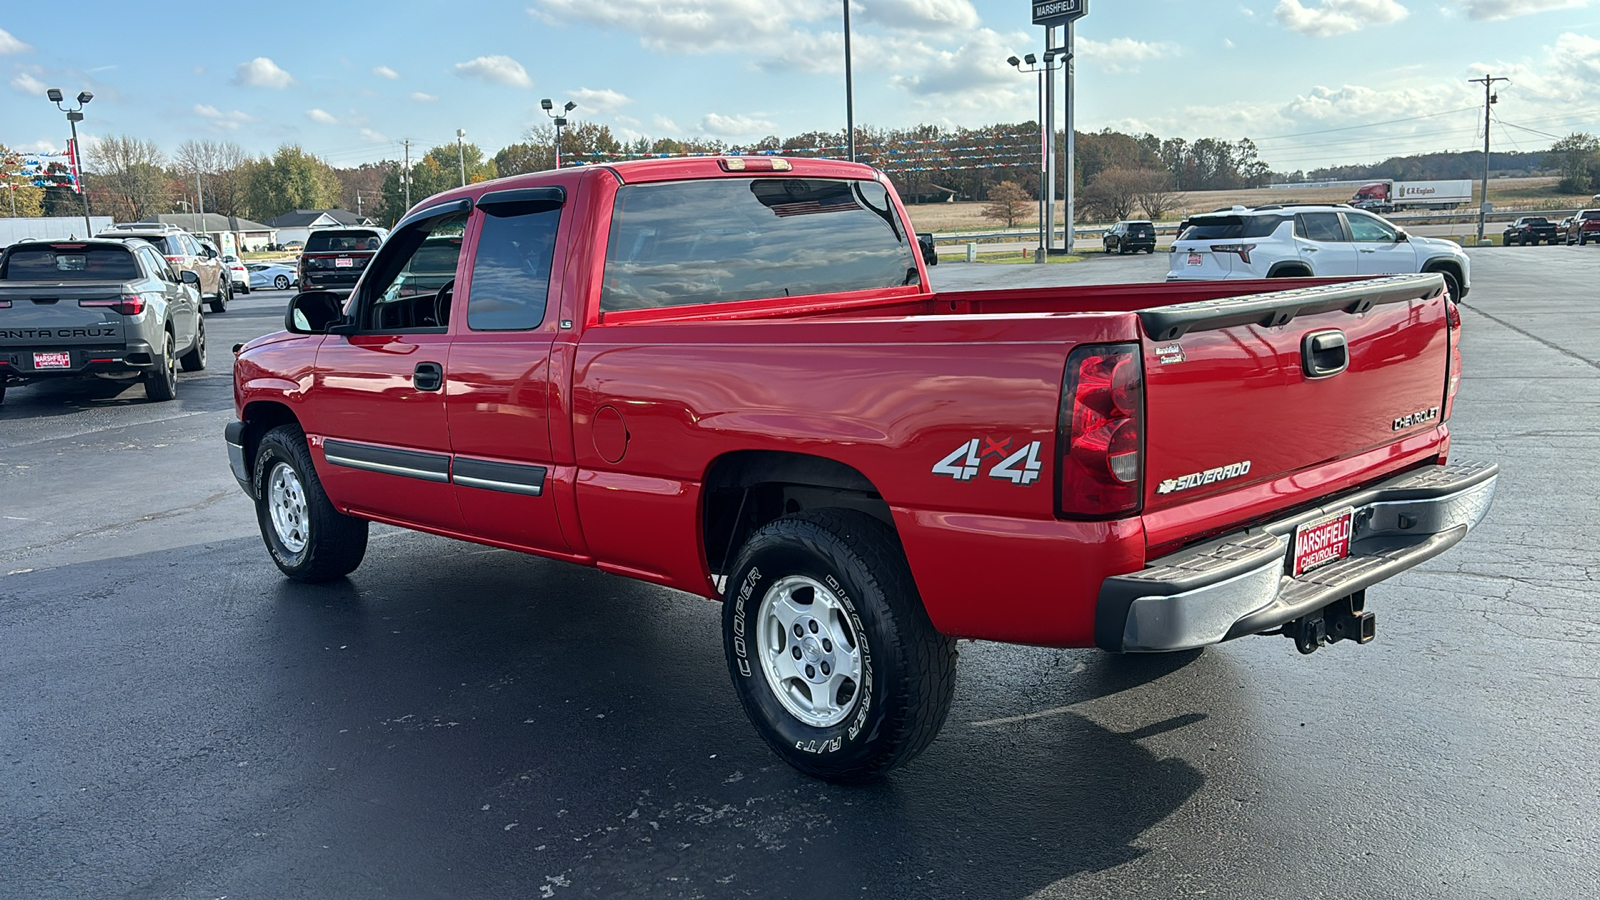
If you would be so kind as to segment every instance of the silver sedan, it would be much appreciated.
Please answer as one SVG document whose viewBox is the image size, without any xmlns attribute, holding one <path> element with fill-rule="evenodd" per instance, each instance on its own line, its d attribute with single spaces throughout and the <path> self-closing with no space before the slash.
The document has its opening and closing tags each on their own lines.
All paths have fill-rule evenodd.
<svg viewBox="0 0 1600 900">
<path fill-rule="evenodd" d="M 273 263 L 253 263 L 248 265 L 250 285 L 251 289 L 267 289 L 286 290 L 298 284 L 298 273 L 295 268 Z"/>
</svg>

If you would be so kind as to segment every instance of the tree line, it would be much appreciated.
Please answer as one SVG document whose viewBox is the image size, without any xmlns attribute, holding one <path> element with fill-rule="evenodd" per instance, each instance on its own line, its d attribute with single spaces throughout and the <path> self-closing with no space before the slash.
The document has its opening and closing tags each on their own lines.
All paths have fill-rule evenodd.
<svg viewBox="0 0 1600 900">
<path fill-rule="evenodd" d="M 298 145 L 285 144 L 269 155 L 253 156 L 231 141 L 184 141 L 169 155 L 152 141 L 128 135 L 106 136 L 85 146 L 86 181 L 94 213 L 130 222 L 155 213 L 204 210 L 264 222 L 295 209 L 347 208 L 392 224 L 416 201 L 462 183 L 549 169 L 555 165 L 555 132 L 543 123 L 491 156 L 474 144 L 445 143 L 423 151 L 409 163 L 391 159 L 338 169 Z M 1136 135 L 1108 130 L 1076 133 L 1074 180 L 1080 207 L 1089 218 L 1124 219 L 1136 209 L 1156 219 L 1174 206 L 1179 192 L 1249 188 L 1277 181 L 1378 177 L 1415 178 L 1465 177 L 1474 154 L 1431 154 L 1391 159 L 1372 166 L 1334 167 L 1307 172 L 1273 173 L 1251 140 L 1165 138 L 1149 133 Z M 857 159 L 888 172 L 906 201 L 989 200 L 1002 183 L 1005 202 L 1037 201 L 1042 191 L 1039 124 L 1032 121 L 963 128 L 922 125 L 903 129 L 858 128 L 855 137 Z M 605 125 L 578 121 L 560 132 L 562 164 L 594 164 L 659 156 L 765 153 L 802 157 L 844 157 L 846 144 L 844 132 L 807 132 L 785 138 L 774 135 L 743 145 L 710 138 L 619 138 Z M 1600 155 L 1590 135 L 1571 135 L 1544 154 L 1495 154 L 1504 167 L 1558 165 L 1570 186 L 1600 181 Z M 48 187 L 21 185 L 12 174 L 5 177 L 18 215 L 77 215 L 82 209 L 65 173 L 53 166 Z M 1057 165 L 1055 194 L 1065 194 L 1065 166 Z"/>
</svg>

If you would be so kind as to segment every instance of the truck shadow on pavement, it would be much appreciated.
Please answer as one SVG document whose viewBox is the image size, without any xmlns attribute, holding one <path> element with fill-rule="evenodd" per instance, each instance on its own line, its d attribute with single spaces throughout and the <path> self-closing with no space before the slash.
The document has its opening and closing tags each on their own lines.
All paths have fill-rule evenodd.
<svg viewBox="0 0 1600 900">
<path fill-rule="evenodd" d="M 719 605 L 586 569 L 419 535 L 391 532 L 376 539 L 365 564 L 349 581 L 310 587 L 281 580 L 257 540 L 236 541 L 0 579 L 0 618 L 25 648 L 31 632 L 77 634 L 78 658 L 68 663 L 42 645 L 0 667 L 0 675 L 28 671 L 0 694 L 23 721 L 52 719 L 48 707 L 12 695 L 46 682 L 106 706 L 83 716 L 99 748 L 134 747 L 151 758 L 120 767 L 103 751 L 73 746 L 74 729 L 44 728 L 31 746 L 47 782 L 103 784 L 107 796 L 143 812 L 132 822 L 89 801 L 43 813 L 25 804 L 0 819 L 0 832 L 38 813 L 46 821 L 28 869 L 75 859 L 77 879 L 106 864 L 153 894 L 380 896 L 806 897 L 1024 897 L 1072 875 L 1110 868 L 1142 855 L 1137 840 L 1201 789 L 1202 774 L 1178 758 L 1159 758 L 1140 742 L 1205 717 L 1191 712 L 1122 733 L 1071 709 L 994 726 L 974 726 L 997 715 L 987 683 L 964 685 L 942 737 L 918 760 L 876 784 L 841 788 L 812 780 L 779 763 L 748 725 L 731 690 L 719 640 Z M 1069 652 L 1082 669 L 1043 702 L 1091 700 L 1147 684 L 1189 664 L 1196 655 L 1132 659 Z M 164 715 L 166 740 L 150 741 L 139 728 Z M 68 884 L 38 869 L 17 882 Z M 26 597 L 22 620 L 5 604 Z"/>
</svg>

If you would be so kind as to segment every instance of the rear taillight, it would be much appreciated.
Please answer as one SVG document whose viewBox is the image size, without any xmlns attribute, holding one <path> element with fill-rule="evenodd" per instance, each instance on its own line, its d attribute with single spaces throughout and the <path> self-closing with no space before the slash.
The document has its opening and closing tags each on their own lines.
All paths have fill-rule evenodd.
<svg viewBox="0 0 1600 900">
<path fill-rule="evenodd" d="M 145 305 L 143 297 L 131 294 L 112 299 L 79 300 L 79 307 L 90 307 L 109 308 L 123 315 L 138 315 L 143 312 Z"/>
<path fill-rule="evenodd" d="M 164 258 L 170 263 L 179 265 L 184 259 L 184 257 L 180 255 L 169 255 Z"/>
<path fill-rule="evenodd" d="M 10 300 L 0 300 L 0 309 L 10 308 L 12 304 Z"/>
<path fill-rule="evenodd" d="M 1462 319 L 1456 301 L 1452 298 L 1446 301 L 1447 337 L 1449 351 L 1447 359 L 1447 379 L 1443 410 L 1442 421 L 1448 421 L 1453 410 L 1453 404 L 1459 388 L 1462 364 L 1460 349 L 1460 334 Z"/>
<path fill-rule="evenodd" d="M 1250 261 L 1250 252 L 1254 250 L 1257 245 L 1253 244 L 1216 244 L 1210 245 L 1209 249 L 1213 252 L 1222 253 L 1230 253 L 1238 255 L 1244 263 L 1248 264 Z"/>
<path fill-rule="evenodd" d="M 1137 343 L 1083 346 L 1075 349 L 1068 359 L 1058 426 L 1058 515 L 1069 518 L 1109 518 L 1137 511 L 1142 501 L 1144 392 L 1141 351 Z"/>
</svg>

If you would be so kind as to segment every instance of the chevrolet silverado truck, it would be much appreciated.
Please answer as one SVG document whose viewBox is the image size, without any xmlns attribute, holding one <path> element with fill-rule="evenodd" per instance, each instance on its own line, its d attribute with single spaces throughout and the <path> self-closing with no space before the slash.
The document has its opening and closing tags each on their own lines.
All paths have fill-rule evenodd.
<svg viewBox="0 0 1600 900">
<path fill-rule="evenodd" d="M 1555 224 L 1540 216 L 1519 217 L 1507 225 L 1502 236 L 1502 242 L 1504 246 L 1519 245 L 1537 245 L 1542 241 L 1553 246 L 1558 238 L 1558 230 Z"/>
<path fill-rule="evenodd" d="M 7 388 L 48 379 L 97 377 L 129 381 L 142 378 L 149 401 L 165 401 L 175 398 L 178 370 L 197 371 L 206 367 L 205 325 L 200 306 L 199 278 L 193 271 L 178 272 L 146 241 L 129 239 L 99 239 L 84 241 L 17 243 L 0 255 L 0 402 Z"/>
<path fill-rule="evenodd" d="M 1188 650 L 1254 634 L 1288 635 L 1303 653 L 1342 639 L 1365 644 L 1376 632 L 1367 589 L 1456 545 L 1488 510 L 1497 466 L 1449 459 L 1449 423 L 1461 372 L 1460 317 L 1440 275 L 935 292 L 903 206 L 881 172 L 843 161 L 731 156 L 566 168 L 463 187 L 427 199 L 399 223 L 352 292 L 304 292 L 289 302 L 284 329 L 240 347 L 234 372 L 237 416 L 224 435 L 233 474 L 251 498 L 270 557 L 289 578 L 312 582 L 342 577 L 360 565 L 372 521 L 578 563 L 719 600 L 729 675 L 755 728 L 779 756 L 804 772 L 839 783 L 870 779 L 918 755 L 938 733 L 952 701 L 957 637 L 1133 653 Z M 439 281 L 438 247 L 457 252 L 450 280 Z"/>
</svg>

